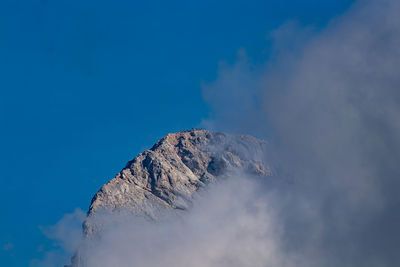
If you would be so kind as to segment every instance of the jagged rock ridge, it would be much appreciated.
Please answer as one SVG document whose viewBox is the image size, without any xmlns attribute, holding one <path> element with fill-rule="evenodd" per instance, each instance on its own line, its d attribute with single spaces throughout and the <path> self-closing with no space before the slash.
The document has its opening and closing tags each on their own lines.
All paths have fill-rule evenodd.
<svg viewBox="0 0 400 267">
<path fill-rule="evenodd" d="M 229 178 L 233 173 L 242 172 L 256 176 L 271 176 L 271 168 L 265 164 L 264 156 L 267 149 L 266 142 L 247 135 L 232 135 L 200 129 L 191 129 L 193 130 L 169 134 L 156 143 L 152 148 L 141 153 L 135 158 L 127 163 L 125 167 L 114 178 L 100 188 L 93 198 L 83 227 L 85 239 L 93 238 L 100 234 L 103 226 L 98 218 L 99 214 L 108 216 L 110 212 L 127 211 L 136 216 L 142 216 L 156 221 L 165 213 L 181 212 L 189 207 L 195 193 L 202 189 L 208 184 L 225 178 Z M 80 254 L 82 249 L 79 249 L 72 259 L 72 265 L 65 267 L 81 267 L 86 266 Z"/>
<path fill-rule="evenodd" d="M 84 225 L 85 236 L 91 235 L 99 229 L 92 218 L 98 212 L 104 210 L 111 211 L 126 209 L 136 215 L 157 219 L 161 211 L 166 210 L 178 211 L 187 209 L 191 202 L 193 194 L 205 185 L 227 175 L 228 173 L 239 170 L 259 176 L 266 176 L 271 175 L 270 168 L 264 164 L 263 157 L 267 146 L 266 142 L 247 135 L 231 135 L 199 129 L 170 134 L 164 137 L 150 149 L 145 151 L 127 163 L 125 168 L 99 190 L 93 199 L 88 213 L 88 217 Z"/>
</svg>

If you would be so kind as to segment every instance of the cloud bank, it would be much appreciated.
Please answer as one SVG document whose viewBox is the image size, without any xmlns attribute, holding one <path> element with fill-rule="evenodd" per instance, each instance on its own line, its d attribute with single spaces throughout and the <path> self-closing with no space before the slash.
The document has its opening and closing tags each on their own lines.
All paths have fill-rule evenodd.
<svg viewBox="0 0 400 267">
<path fill-rule="evenodd" d="M 275 147 L 279 160 L 284 165 L 285 177 L 294 185 L 281 191 L 277 196 L 279 205 L 274 208 L 282 211 L 277 219 L 285 230 L 282 239 L 286 247 L 283 252 L 294 251 L 311 260 L 316 259 L 317 263 L 310 262 L 304 266 L 397 266 L 400 262 L 396 247 L 400 240 L 400 232 L 397 227 L 400 219 L 398 206 L 400 202 L 397 191 L 399 187 L 400 125 L 400 65 L 400 3 L 396 1 L 359 1 L 345 14 L 335 19 L 322 31 L 304 39 L 299 45 L 300 49 L 280 50 L 274 61 L 252 67 L 249 59 L 240 58 L 235 65 L 222 68 L 219 73 L 222 78 L 204 87 L 205 95 L 213 95 L 209 102 L 215 113 L 215 118 L 207 125 L 213 125 L 218 129 L 248 132 L 267 137 Z M 247 76 L 251 76 L 253 87 L 232 88 L 228 82 L 237 79 L 237 69 L 242 69 Z M 259 106 L 248 109 L 246 103 L 252 99 L 257 99 Z M 237 106 L 240 114 L 230 112 L 231 108 Z M 277 44 L 282 45 L 282 40 L 277 40 Z"/>
</svg>

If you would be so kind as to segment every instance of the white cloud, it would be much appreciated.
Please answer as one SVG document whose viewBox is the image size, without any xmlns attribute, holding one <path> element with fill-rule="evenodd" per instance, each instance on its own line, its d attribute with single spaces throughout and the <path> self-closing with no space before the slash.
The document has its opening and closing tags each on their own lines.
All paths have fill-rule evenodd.
<svg viewBox="0 0 400 267">
<path fill-rule="evenodd" d="M 211 121 L 217 130 L 233 130 L 244 133 L 253 133 L 269 138 L 271 145 L 275 145 L 275 154 L 283 165 L 285 174 L 291 174 L 290 178 L 286 177 L 293 185 L 289 187 L 281 186 L 277 195 L 274 208 L 279 215 L 276 219 L 284 228 L 282 254 L 294 252 L 306 262 L 305 266 L 396 266 L 400 264 L 400 257 L 395 248 L 400 239 L 400 232 L 396 227 L 400 222 L 395 210 L 400 201 L 396 188 L 400 188 L 398 162 L 400 158 L 400 90 L 400 1 L 359 1 L 347 12 L 330 23 L 324 30 L 306 38 L 294 50 L 288 38 L 279 39 L 279 55 L 271 62 L 249 68 L 251 60 L 240 58 L 234 66 L 227 66 L 220 71 L 223 75 L 213 83 L 204 87 L 206 96 L 210 90 L 216 97 L 209 102 L 216 113 Z M 260 99 L 261 104 L 249 110 L 239 108 L 240 116 L 230 110 L 240 105 L 245 96 Z M 252 84 L 257 84 L 257 91 L 251 90 L 242 84 L 247 79 L 237 82 L 232 86 L 224 81 L 232 81 L 241 76 L 238 69 L 253 79 Z M 225 101 L 225 95 L 235 98 Z"/>
</svg>

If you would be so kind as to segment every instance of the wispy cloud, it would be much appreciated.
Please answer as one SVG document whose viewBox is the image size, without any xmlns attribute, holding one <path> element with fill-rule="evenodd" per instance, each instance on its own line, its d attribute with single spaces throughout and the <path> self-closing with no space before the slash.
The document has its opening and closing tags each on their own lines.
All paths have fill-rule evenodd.
<svg viewBox="0 0 400 267">
<path fill-rule="evenodd" d="M 71 257 L 77 250 L 82 240 L 82 223 L 87 215 L 80 209 L 75 209 L 74 213 L 65 214 L 55 225 L 46 227 L 41 227 L 42 232 L 47 238 L 53 242 L 53 248 L 45 251 L 42 259 L 33 259 L 30 264 L 31 267 L 46 267 L 63 266 L 69 262 Z M 43 246 L 38 249 L 43 251 Z"/>
<path fill-rule="evenodd" d="M 295 251 L 302 259 L 317 260 L 318 264 L 306 261 L 305 266 L 397 266 L 400 260 L 395 248 L 400 239 L 400 233 L 396 226 L 399 222 L 395 207 L 400 201 L 395 188 L 399 187 L 397 163 L 400 158 L 400 104 L 400 72 L 400 21 L 399 17 L 400 5 L 399 1 L 359 1 L 346 13 L 332 21 L 323 31 L 309 35 L 294 49 L 291 44 L 285 45 L 279 39 L 278 46 L 289 47 L 288 51 L 280 49 L 278 56 L 274 60 L 255 67 L 242 67 L 252 60 L 240 58 L 235 65 L 223 67 L 221 78 L 204 88 L 206 94 L 222 96 L 209 101 L 216 114 L 209 124 L 220 130 L 232 130 L 254 133 L 269 137 L 280 162 L 285 165 L 285 173 L 291 173 L 293 186 L 278 191 L 275 209 L 283 211 L 277 219 L 285 230 L 282 238 L 286 247 L 282 252 Z M 237 70 L 242 68 L 247 77 L 252 77 L 252 84 L 257 84 L 257 91 L 251 90 L 239 82 L 233 87 L 223 81 L 235 80 L 238 75 Z M 246 95 L 262 102 L 249 111 L 240 107 L 241 99 Z M 239 106 L 239 118 L 233 110 L 232 106 Z"/>
</svg>

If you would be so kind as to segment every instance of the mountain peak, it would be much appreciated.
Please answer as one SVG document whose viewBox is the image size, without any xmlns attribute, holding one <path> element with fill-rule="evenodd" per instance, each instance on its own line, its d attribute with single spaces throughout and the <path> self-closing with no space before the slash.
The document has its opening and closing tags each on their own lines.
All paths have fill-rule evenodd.
<svg viewBox="0 0 400 267">
<path fill-rule="evenodd" d="M 242 171 L 259 176 L 271 176 L 271 171 L 263 162 L 263 155 L 267 146 L 266 142 L 247 135 L 233 135 L 201 129 L 193 129 L 186 131 L 168 134 L 157 142 L 152 148 L 141 153 L 136 157 L 128 162 L 125 167 L 111 180 L 100 188 L 92 200 L 89 210 L 87 219 L 84 224 L 84 230 L 86 237 L 95 234 L 100 228 L 93 219 L 96 213 L 103 211 L 118 211 L 124 209 L 136 215 L 156 219 L 166 210 L 177 212 L 185 210 L 190 206 L 193 194 L 209 183 L 215 182 L 233 171 Z"/>
</svg>

